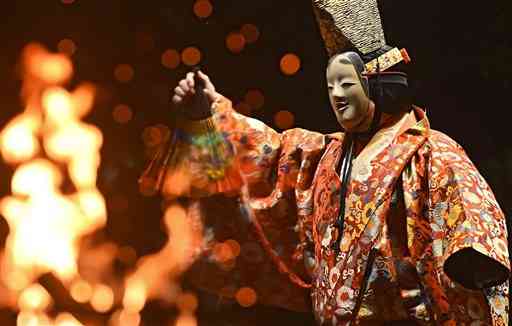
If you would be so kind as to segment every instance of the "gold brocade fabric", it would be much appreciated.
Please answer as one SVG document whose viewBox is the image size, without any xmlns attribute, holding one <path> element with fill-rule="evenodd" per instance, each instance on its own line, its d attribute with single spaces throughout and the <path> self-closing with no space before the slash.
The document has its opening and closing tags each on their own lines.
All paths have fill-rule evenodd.
<svg viewBox="0 0 512 326">
<path fill-rule="evenodd" d="M 385 38 L 381 22 L 377 1 L 375 0 L 312 0 L 313 10 L 319 26 L 321 34 L 328 52 L 330 56 L 353 47 L 357 48 L 361 53 L 366 54 L 378 50 L 386 44 Z"/>
<path fill-rule="evenodd" d="M 198 260 L 189 274 L 190 279 L 201 288 L 229 297 L 240 287 L 252 287 L 258 295 L 258 302 L 298 311 L 313 310 L 319 325 L 348 325 L 353 321 L 361 325 L 380 325 L 386 322 L 412 321 L 421 325 L 508 325 L 508 287 L 509 265 L 505 218 L 489 187 L 460 146 L 447 136 L 431 129 L 423 111 L 416 108 L 378 131 L 354 161 L 350 181 L 347 187 L 344 233 L 339 254 L 331 249 L 336 236 L 332 227 L 339 213 L 341 181 L 335 170 L 342 153 L 343 134 L 325 135 L 301 129 L 292 129 L 279 134 L 261 122 L 235 113 L 228 100 L 222 99 L 214 104 L 214 114 L 208 121 L 183 123 L 178 140 L 165 145 L 142 177 L 147 180 L 161 180 L 154 183 L 167 198 L 186 197 L 200 205 L 206 233 L 203 258 Z M 242 246 L 239 257 L 228 265 L 215 263 L 210 256 L 211 243 L 235 238 Z M 221 147 L 222 158 L 212 163 L 212 146 Z M 212 164 L 223 171 L 215 176 L 207 173 Z M 298 286 L 301 280 L 312 285 L 310 289 Z M 253 226 L 256 219 L 262 228 L 256 233 Z M 261 232 L 269 242 L 263 243 Z"/>
</svg>

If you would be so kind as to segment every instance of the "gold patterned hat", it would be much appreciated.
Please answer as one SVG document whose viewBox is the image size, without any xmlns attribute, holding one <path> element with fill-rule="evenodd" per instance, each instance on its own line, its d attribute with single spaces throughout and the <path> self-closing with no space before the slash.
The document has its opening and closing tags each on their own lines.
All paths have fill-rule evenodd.
<svg viewBox="0 0 512 326">
<path fill-rule="evenodd" d="M 377 65 L 382 72 L 383 71 L 403 61 L 407 63 L 411 61 L 405 49 L 400 49 L 387 45 L 381 21 L 377 0 L 312 0 L 314 12 L 329 56 L 351 49 L 355 49 L 358 51 L 365 62 L 367 72 L 371 73 L 377 71 Z"/>
</svg>

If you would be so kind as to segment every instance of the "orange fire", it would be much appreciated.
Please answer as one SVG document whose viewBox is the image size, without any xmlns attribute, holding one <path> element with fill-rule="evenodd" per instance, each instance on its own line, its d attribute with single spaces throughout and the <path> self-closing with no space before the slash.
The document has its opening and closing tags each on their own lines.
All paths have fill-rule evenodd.
<svg viewBox="0 0 512 326">
<path fill-rule="evenodd" d="M 187 211 L 178 205 L 172 205 L 167 208 L 164 219 L 167 231 L 169 235 L 169 240 L 165 246 L 160 252 L 142 259 L 136 271 L 127 278 L 125 293 L 123 299 L 124 313 L 137 314 L 141 311 L 148 299 L 153 298 L 160 298 L 170 302 L 183 302 L 183 297 L 189 300 L 196 300 L 190 298 L 191 294 L 184 296 L 178 286 L 176 278 L 190 266 L 199 253 L 202 239 L 200 235 L 202 232 L 198 212 L 199 208 L 193 205 Z M 190 314 L 190 310 L 178 304 L 178 308 L 184 313 Z"/>
<path fill-rule="evenodd" d="M 92 108 L 95 89 L 88 84 L 81 85 L 73 92 L 69 92 L 61 86 L 72 77 L 73 67 L 68 57 L 61 54 L 50 54 L 41 45 L 29 44 L 23 51 L 24 82 L 21 93 L 27 108 L 22 113 L 12 119 L 0 134 L 0 149 L 3 159 L 16 167 L 11 182 L 11 195 L 0 200 L 0 211 L 7 221 L 10 231 L 6 240 L 5 251 L 2 257 L 0 277 L 6 288 L 17 296 L 18 325 L 82 325 L 69 313 L 61 313 L 53 320 L 44 313 L 52 305 L 52 298 L 43 286 L 37 283 L 37 278 L 45 273 L 51 272 L 67 287 L 74 280 L 80 278 L 77 265 L 78 251 L 81 238 L 103 226 L 106 221 L 106 208 L 104 199 L 96 187 L 96 174 L 100 159 L 99 152 L 103 140 L 101 132 L 95 127 L 80 121 Z M 63 194 L 61 187 L 67 172 L 76 192 L 69 194 Z M 67 171 L 61 167 L 67 166 Z"/>
<path fill-rule="evenodd" d="M 73 75 L 73 66 L 67 55 L 50 53 L 39 44 L 28 44 L 22 54 L 23 82 L 21 93 L 25 110 L 10 120 L 0 134 L 0 153 L 5 162 L 14 168 L 11 184 L 11 195 L 0 199 L 0 212 L 8 223 L 9 231 L 4 249 L 0 254 L 0 304 L 18 312 L 17 325 L 77 326 L 82 324 L 76 317 L 67 312 L 51 310 L 56 307 L 56 299 L 39 279 L 43 274 L 50 273 L 60 280 L 75 304 L 84 304 L 99 314 L 111 314 L 109 325 L 137 326 L 141 321 L 141 311 L 149 299 L 158 298 L 175 304 L 184 300 L 190 304 L 178 305 L 181 315 L 175 323 L 181 325 L 196 325 L 194 313 L 198 302 L 193 294 L 181 292 L 177 278 L 197 257 L 202 240 L 202 228 L 196 206 L 185 209 L 175 204 L 167 209 L 164 220 L 170 237 L 165 247 L 158 253 L 141 259 L 135 271 L 126 278 L 124 292 L 122 281 L 113 271 L 112 264 L 114 258 L 123 256 L 123 249 L 109 243 L 92 248 L 83 241 L 84 237 L 105 226 L 107 219 L 105 200 L 96 185 L 103 136 L 98 128 L 81 120 L 91 111 L 96 90 L 93 85 L 85 83 L 70 91 L 63 86 Z M 107 280 L 97 275 L 109 272 Z M 94 267 L 83 268 L 84 263 Z M 66 192 L 61 188 L 66 184 Z"/>
</svg>

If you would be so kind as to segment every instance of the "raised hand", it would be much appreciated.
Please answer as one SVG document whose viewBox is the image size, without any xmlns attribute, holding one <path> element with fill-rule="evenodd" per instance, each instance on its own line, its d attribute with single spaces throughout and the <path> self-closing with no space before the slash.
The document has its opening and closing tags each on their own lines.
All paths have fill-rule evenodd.
<svg viewBox="0 0 512 326">
<path fill-rule="evenodd" d="M 174 90 L 174 94 L 172 98 L 173 103 L 177 105 L 183 104 L 195 94 L 195 90 L 194 73 L 189 71 L 184 79 L 180 80 L 177 87 Z M 204 91 L 210 102 L 210 103 L 216 101 L 220 95 L 215 91 L 215 88 L 209 77 L 201 71 L 198 71 L 198 75 L 203 81 L 205 86 Z"/>
</svg>

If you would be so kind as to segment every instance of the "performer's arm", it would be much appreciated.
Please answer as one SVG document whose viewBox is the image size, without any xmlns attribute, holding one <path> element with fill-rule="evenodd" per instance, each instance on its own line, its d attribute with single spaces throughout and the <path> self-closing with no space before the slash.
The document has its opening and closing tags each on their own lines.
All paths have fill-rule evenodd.
<svg viewBox="0 0 512 326">
<path fill-rule="evenodd" d="M 241 244 L 242 248 L 255 248 L 270 255 L 271 259 L 261 257 L 261 262 L 250 269 L 240 271 L 240 281 L 244 282 L 258 290 L 260 302 L 300 310 L 304 309 L 306 292 L 294 283 L 301 283 L 298 277 L 307 278 L 301 259 L 302 255 L 311 232 L 311 196 L 313 175 L 325 145 L 325 135 L 297 128 L 278 133 L 260 121 L 246 117 L 234 111 L 229 100 L 217 93 L 208 78 L 203 74 L 198 74 L 205 84 L 205 92 L 212 104 L 210 117 L 195 119 L 202 116 L 201 112 L 183 115 L 178 122 L 171 138 L 161 149 L 142 176 L 141 182 L 149 182 L 167 198 L 185 197 L 201 201 L 201 218 L 214 228 L 214 235 L 220 239 L 227 234 Z M 194 80 L 189 74 L 174 91 L 173 102 L 180 105 L 194 94 Z M 256 228 L 258 234 L 267 238 L 262 249 L 256 244 L 253 231 L 249 233 L 244 226 L 249 218 L 256 225 L 263 225 L 264 229 Z M 215 275 L 215 266 L 203 260 L 197 275 Z M 273 279 L 278 288 L 267 291 L 267 282 L 253 284 L 255 274 L 264 276 L 271 284 Z M 280 272 L 284 274 L 263 272 L 269 264 L 276 264 Z M 204 284 L 200 282 L 199 287 L 217 292 L 217 285 L 224 283 Z M 287 293 L 284 300 L 277 300 L 272 294 L 276 292 Z M 273 249 L 275 245 L 279 246 L 279 254 Z"/>
<path fill-rule="evenodd" d="M 510 275 L 510 266 L 508 252 L 506 223 L 505 217 L 494 196 L 489 186 L 459 145 L 448 137 L 440 133 L 434 133 L 431 140 L 433 154 L 429 163 L 429 183 L 430 201 L 433 229 L 442 231 L 439 238 L 434 238 L 434 253 L 443 251 L 444 270 L 450 278 L 468 288 L 474 289 L 495 286 L 507 280 Z"/>
<path fill-rule="evenodd" d="M 140 180 L 148 184 L 168 197 L 203 197 L 218 193 L 238 193 L 242 184 L 253 185 L 267 182 L 272 169 L 277 162 L 283 136 L 260 121 L 243 116 L 234 111 L 230 101 L 216 92 L 214 85 L 205 73 L 197 72 L 204 85 L 204 92 L 211 104 L 211 116 L 201 116 L 201 112 L 186 112 L 194 107 L 187 105 L 196 93 L 193 73 L 189 73 L 185 79 L 181 80 L 175 89 L 172 100 L 176 107 L 185 107 L 185 114 L 180 115 L 170 138 L 161 148 L 144 173 Z"/>
</svg>

